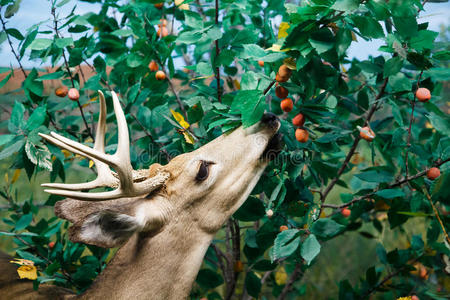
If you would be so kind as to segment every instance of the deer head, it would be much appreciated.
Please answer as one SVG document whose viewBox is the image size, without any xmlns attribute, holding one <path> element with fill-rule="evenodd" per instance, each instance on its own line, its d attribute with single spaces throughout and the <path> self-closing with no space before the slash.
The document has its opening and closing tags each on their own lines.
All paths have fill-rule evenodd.
<svg viewBox="0 0 450 300">
<path fill-rule="evenodd" d="M 118 128 L 118 143 L 116 152 L 112 155 L 105 153 L 104 143 L 106 128 L 106 107 L 104 95 L 100 92 L 100 107 L 99 120 L 94 147 L 90 148 L 53 132 L 49 135 L 39 134 L 47 141 L 67 150 L 93 160 L 98 172 L 98 177 L 90 182 L 78 184 L 63 184 L 53 183 L 43 184 L 46 192 L 70 198 L 59 202 L 55 206 L 55 214 L 74 223 L 70 230 L 70 240 L 106 247 L 118 247 L 137 232 L 150 232 L 156 235 L 165 226 L 172 222 L 181 222 L 187 227 L 196 227 L 206 234 L 213 235 L 223 224 L 244 202 L 256 184 L 269 160 L 269 156 L 280 149 L 279 121 L 274 114 L 265 114 L 260 122 L 248 128 L 241 127 L 228 134 L 223 135 L 194 151 L 177 156 L 164 166 L 157 164 L 151 165 L 148 170 L 133 170 L 130 160 L 129 145 L 129 135 L 125 117 L 117 95 L 112 91 L 112 97 Z M 91 190 L 100 187 L 111 187 L 113 191 L 99 192 L 81 192 L 81 190 Z"/>
</svg>

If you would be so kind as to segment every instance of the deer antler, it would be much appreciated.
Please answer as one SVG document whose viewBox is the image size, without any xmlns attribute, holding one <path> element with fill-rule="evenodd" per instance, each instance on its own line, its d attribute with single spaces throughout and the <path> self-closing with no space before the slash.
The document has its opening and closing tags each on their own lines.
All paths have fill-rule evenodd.
<svg viewBox="0 0 450 300">
<path fill-rule="evenodd" d="M 113 103 L 118 127 L 118 143 L 116 153 L 111 155 L 105 153 L 104 143 L 106 128 L 106 103 L 103 93 L 99 90 L 100 107 L 100 111 L 95 143 L 93 148 L 91 148 L 52 132 L 48 135 L 39 133 L 41 137 L 59 147 L 83 156 L 94 161 L 98 174 L 96 179 L 87 183 L 75 184 L 64 184 L 52 183 L 42 184 L 43 187 L 56 188 L 54 189 L 46 189 L 45 192 L 80 200 L 95 201 L 101 201 L 115 199 L 125 197 L 131 197 L 138 196 L 149 193 L 163 185 L 170 174 L 166 172 L 159 172 L 154 176 L 149 178 L 147 170 L 133 170 L 130 160 L 129 134 L 125 116 L 122 109 L 118 98 L 116 94 L 112 92 Z M 91 193 L 81 192 L 77 190 L 92 189 L 99 187 L 111 187 L 116 188 L 114 191 Z M 111 171 L 110 167 L 117 171 L 117 174 Z"/>
</svg>

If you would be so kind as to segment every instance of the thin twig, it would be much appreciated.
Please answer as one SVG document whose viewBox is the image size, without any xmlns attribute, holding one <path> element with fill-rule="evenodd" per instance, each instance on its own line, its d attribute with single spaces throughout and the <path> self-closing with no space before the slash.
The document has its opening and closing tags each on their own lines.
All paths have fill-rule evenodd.
<svg viewBox="0 0 450 300">
<path fill-rule="evenodd" d="M 439 215 L 438 211 L 432 201 L 431 197 L 428 192 L 426 188 L 424 186 L 423 190 L 425 194 L 425 195 L 429 202 L 440 225 L 447 242 L 450 246 L 450 240 L 449 236 L 441 219 Z"/>
<path fill-rule="evenodd" d="M 288 280 L 277 300 L 284 300 L 292 288 L 292 286 L 302 273 L 301 270 L 302 263 L 300 262 L 301 263 L 297 263 L 294 270 Z"/>
<path fill-rule="evenodd" d="M 416 94 L 414 91 L 414 96 L 412 101 L 411 104 L 411 113 L 409 126 L 408 130 L 408 134 L 406 150 L 405 157 L 405 176 L 407 177 L 409 176 L 409 172 L 408 168 L 409 168 L 408 164 L 409 156 L 409 150 L 411 146 L 411 137 L 412 125 L 414 121 L 414 112 L 416 101 Z M 423 70 L 422 70 L 417 81 L 416 87 L 416 91 L 419 87 L 420 82 L 423 72 Z"/>
<path fill-rule="evenodd" d="M 0 8 L 0 21 L 2 25 L 2 28 L 5 33 L 12 52 L 16 59 L 23 74 L 26 80 L 27 76 L 27 75 L 21 63 L 20 57 L 19 56 L 15 50 L 12 44 L 9 34 L 6 33 L 7 28 L 6 27 L 6 23 L 2 17 L 1 12 L 1 5 Z"/>
<path fill-rule="evenodd" d="M 346 157 L 345 158 L 343 163 L 339 169 L 336 175 L 325 189 L 322 194 L 321 198 L 321 202 L 324 203 L 329 193 L 340 178 L 340 177 L 344 172 L 348 165 L 361 139 L 359 135 L 357 135 Z M 364 126 L 367 126 L 376 110 L 379 108 L 378 101 L 384 94 L 388 81 L 388 77 L 386 77 L 380 90 L 378 94 L 375 99 L 375 103 L 373 103 L 366 117 L 364 122 Z"/>
<path fill-rule="evenodd" d="M 78 99 L 77 98 L 76 102 L 78 107 L 80 111 L 81 116 L 84 123 L 89 136 L 91 137 L 94 142 L 96 140 L 95 139 L 93 135 L 86 119 L 84 113 L 83 109 Z M 65 48 L 61 49 L 64 62 L 66 69 L 71 81 L 72 87 L 73 88 L 75 88 L 74 79 L 69 66 L 68 61 L 65 54 Z M 53 15 L 54 28 L 53 28 L 58 39 L 59 37 L 60 39 L 60 35 L 58 27 L 58 21 L 56 15 L 56 11 L 55 7 L 52 7 L 51 11 L 52 17 Z"/>
<path fill-rule="evenodd" d="M 216 66 L 216 77 L 217 91 L 217 95 L 218 101 L 220 104 L 221 100 L 221 93 L 222 95 L 220 84 L 220 66 Z M 218 26 L 219 14 L 219 0 L 215 0 L 215 25 Z M 214 62 L 217 64 L 219 57 L 220 53 L 219 44 L 219 39 L 215 40 L 216 56 Z"/>
<path fill-rule="evenodd" d="M 263 94 L 266 95 L 267 95 L 267 94 L 276 82 L 276 80 L 273 80 L 264 91 Z"/>
<path fill-rule="evenodd" d="M 428 167 L 427 169 L 409 177 L 406 177 L 389 185 L 382 188 L 379 187 L 375 189 L 371 192 L 362 196 L 355 198 L 352 200 L 348 202 L 341 205 L 327 204 L 322 204 L 323 209 L 324 208 L 328 208 L 341 209 L 352 205 L 355 203 L 368 198 L 372 196 L 377 192 L 380 190 L 388 189 L 400 186 L 405 183 L 423 176 L 426 175 L 426 174 L 429 169 Z M 449 161 L 450 161 L 450 157 L 446 159 L 441 161 L 435 162 L 434 166 L 438 167 Z"/>
</svg>

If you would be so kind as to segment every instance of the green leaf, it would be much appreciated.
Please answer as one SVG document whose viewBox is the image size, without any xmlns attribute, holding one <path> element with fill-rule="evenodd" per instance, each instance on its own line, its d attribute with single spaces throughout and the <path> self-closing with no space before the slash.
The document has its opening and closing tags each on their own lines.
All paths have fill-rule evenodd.
<svg viewBox="0 0 450 300">
<path fill-rule="evenodd" d="M 46 107 L 40 106 L 34 110 L 27 122 L 26 127 L 27 130 L 30 131 L 40 126 L 44 123 L 46 116 Z"/>
<path fill-rule="evenodd" d="M 13 74 L 13 71 L 11 71 L 0 83 L 0 88 L 2 88 L 9 80 Z"/>
<path fill-rule="evenodd" d="M 53 80 L 62 78 L 64 76 L 64 72 L 62 71 L 58 71 L 56 72 L 50 73 L 43 75 L 35 80 L 36 81 Z"/>
<path fill-rule="evenodd" d="M 301 255 L 308 265 L 309 265 L 314 258 L 320 253 L 321 247 L 320 243 L 317 240 L 314 234 L 310 234 L 305 240 L 302 245 L 301 248 Z"/>
<path fill-rule="evenodd" d="M 219 286 L 224 283 L 222 276 L 221 276 L 215 272 L 209 269 L 201 269 L 198 274 L 196 280 L 197 283 L 201 286 L 207 289 L 212 289 Z"/>
<path fill-rule="evenodd" d="M 378 191 L 374 194 L 376 195 L 383 198 L 388 199 L 392 199 L 398 197 L 403 197 L 405 196 L 404 192 L 400 189 L 386 189 Z"/>
<path fill-rule="evenodd" d="M 379 183 L 384 182 L 390 182 L 392 181 L 394 176 L 390 173 L 386 171 L 379 169 L 371 169 L 355 175 L 358 178 L 364 181 L 369 182 L 375 182 Z"/>
<path fill-rule="evenodd" d="M 16 136 L 12 134 L 4 134 L 0 135 L 0 146 L 2 146 L 8 143 L 13 140 Z"/>
<path fill-rule="evenodd" d="M 448 136 L 448 135 L 450 131 L 450 122 L 449 118 L 444 119 L 433 112 L 430 112 L 427 116 L 427 117 L 434 128 L 444 136 Z"/>
<path fill-rule="evenodd" d="M 392 58 L 387 61 L 386 62 L 384 66 L 383 77 L 385 78 L 395 74 L 399 72 L 401 69 L 403 65 L 403 60 L 402 58 L 397 56 Z"/>
<path fill-rule="evenodd" d="M 420 30 L 417 35 L 411 38 L 410 43 L 409 42 L 410 47 L 416 50 L 421 51 L 425 49 L 432 49 L 434 46 L 434 41 L 438 35 L 438 32 L 436 32 L 428 30 Z"/>
<path fill-rule="evenodd" d="M 119 37 L 127 37 L 133 35 L 133 31 L 131 29 L 127 28 L 122 28 L 124 29 L 119 29 L 112 32 L 111 34 L 115 35 Z"/>
<path fill-rule="evenodd" d="M 20 41 L 25 39 L 25 38 L 17 29 L 13 28 L 8 28 L 7 30 L 6 28 L 6 33 L 11 36 L 12 36 L 18 40 L 20 40 Z"/>
<path fill-rule="evenodd" d="M 25 229 L 31 222 L 33 218 L 32 212 L 28 214 L 24 215 L 17 221 L 15 226 L 15 230 L 18 231 Z"/>
<path fill-rule="evenodd" d="M 265 62 L 275 62 L 283 59 L 287 57 L 287 55 L 281 52 L 276 52 L 274 53 L 270 53 L 260 58 L 260 60 L 264 61 Z"/>
<path fill-rule="evenodd" d="M 250 196 L 238 210 L 234 213 L 233 217 L 241 221 L 254 221 L 258 220 L 264 216 L 265 214 L 265 209 L 264 205 L 261 200 L 256 197 Z"/>
<path fill-rule="evenodd" d="M 384 37 L 384 33 L 383 29 L 377 20 L 368 16 L 361 16 L 355 15 L 351 17 L 355 25 L 363 36 L 371 38 L 380 38 Z"/>
<path fill-rule="evenodd" d="M 52 167 L 51 154 L 48 149 L 45 145 L 39 145 L 32 143 L 29 138 L 25 146 L 25 151 L 29 160 L 34 164 L 40 167 L 49 171 L 52 171 Z"/>
<path fill-rule="evenodd" d="M 417 34 L 418 27 L 417 22 L 415 16 L 403 16 L 397 17 L 393 16 L 394 25 L 395 27 L 401 36 L 405 37 L 409 37 L 413 36 Z"/>
<path fill-rule="evenodd" d="M 0 153 L 0 160 L 4 159 L 19 151 L 23 146 L 25 143 L 24 139 L 22 139 L 3 149 Z"/>
<path fill-rule="evenodd" d="M 440 61 L 445 61 L 450 60 L 450 52 L 449 50 L 445 50 L 443 51 L 439 51 L 433 54 L 433 59 L 442 60 Z"/>
<path fill-rule="evenodd" d="M 201 62 L 197 64 L 196 68 L 196 72 L 202 75 L 206 76 L 210 76 L 214 74 L 214 72 L 210 64 L 203 62 Z"/>
<path fill-rule="evenodd" d="M 66 4 L 72 0 L 62 0 L 60 1 L 56 4 L 56 7 L 61 7 L 65 5 Z"/>
<path fill-rule="evenodd" d="M 50 39 L 42 38 L 38 38 L 34 40 L 33 41 L 28 47 L 32 50 L 44 50 L 48 49 L 51 45 L 53 41 Z"/>
<path fill-rule="evenodd" d="M 195 29 L 199 29 L 203 28 L 203 22 L 201 17 L 200 14 L 197 13 L 193 11 L 188 10 L 184 10 L 185 20 L 185 24 L 190 27 Z"/>
<path fill-rule="evenodd" d="M 266 54 L 266 52 L 259 46 L 255 44 L 245 44 L 241 46 L 243 46 L 243 50 L 239 55 L 240 58 L 247 59 L 251 58 L 256 59 L 258 59 L 265 56 Z"/>
<path fill-rule="evenodd" d="M 257 299 L 259 298 L 259 294 L 261 290 L 262 285 L 261 283 L 261 279 L 252 272 L 248 272 L 245 279 L 245 287 L 248 294 L 253 297 Z"/>
<path fill-rule="evenodd" d="M 338 234 L 345 226 L 339 224 L 333 220 L 328 218 L 321 218 L 313 223 L 311 227 L 311 232 L 317 236 L 321 238 L 327 239 L 332 237 Z"/>
<path fill-rule="evenodd" d="M 335 45 L 335 39 L 331 31 L 328 27 L 324 27 L 319 30 L 311 34 L 311 38 L 308 40 L 314 49 L 320 54 L 329 50 Z"/>
<path fill-rule="evenodd" d="M 69 38 L 57 38 L 55 39 L 55 43 L 56 47 L 61 48 L 65 48 L 69 46 L 74 46 L 74 43 L 72 38 L 71 37 Z"/>
<path fill-rule="evenodd" d="M 8 5 L 4 14 L 5 18 L 9 18 L 11 17 L 19 10 L 20 4 L 22 0 L 15 0 L 13 4 Z"/>
<path fill-rule="evenodd" d="M 131 54 L 127 56 L 127 64 L 130 68 L 134 68 L 138 67 L 142 65 L 144 61 L 144 57 L 142 56 L 137 53 L 131 53 Z"/>
<path fill-rule="evenodd" d="M 411 81 L 404 74 L 399 72 L 397 74 L 389 76 L 388 86 L 389 85 L 393 92 L 398 92 L 411 91 L 412 86 L 411 85 Z"/>
<path fill-rule="evenodd" d="M 287 257 L 294 253 L 297 249 L 300 244 L 301 238 L 298 236 L 299 230 L 295 229 L 291 229 L 280 232 L 277 236 L 274 242 L 274 245 L 271 252 L 271 261 L 273 262 L 281 258 Z"/>
<path fill-rule="evenodd" d="M 232 104 L 232 108 L 241 112 L 242 118 L 242 122 L 244 127 L 248 127 L 258 122 L 261 118 L 264 112 L 265 104 L 264 97 L 262 91 L 258 90 L 240 90 L 235 97 Z"/>
<path fill-rule="evenodd" d="M 336 10 L 343 11 L 351 11 L 356 9 L 359 7 L 360 1 L 358 0 L 337 0 L 333 5 L 331 8 Z"/>
<path fill-rule="evenodd" d="M 16 101 L 13 108 L 8 124 L 8 129 L 11 133 L 15 133 L 17 132 L 24 127 L 24 122 L 23 117 L 25 112 L 25 108 L 21 102 Z"/>
</svg>

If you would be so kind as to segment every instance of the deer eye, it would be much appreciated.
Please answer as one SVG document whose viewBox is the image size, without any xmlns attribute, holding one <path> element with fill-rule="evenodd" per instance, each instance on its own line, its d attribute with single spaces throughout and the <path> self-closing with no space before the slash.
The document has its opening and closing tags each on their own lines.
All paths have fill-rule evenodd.
<svg viewBox="0 0 450 300">
<path fill-rule="evenodd" d="M 201 161 L 200 164 L 199 169 L 195 178 L 195 180 L 199 182 L 207 179 L 209 175 L 209 169 L 211 164 L 215 164 L 213 162 L 203 161 Z"/>
</svg>

